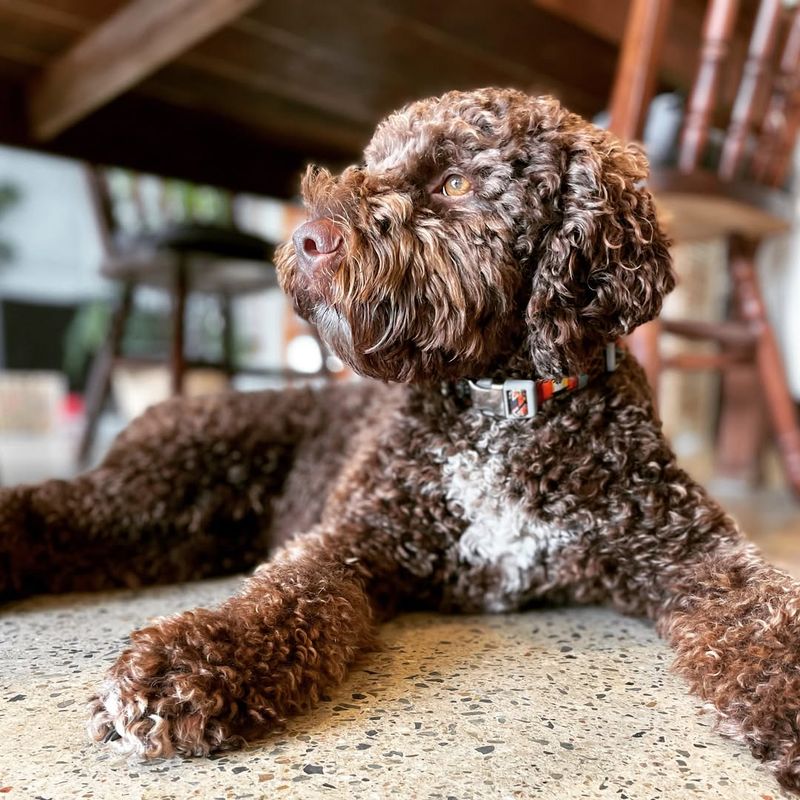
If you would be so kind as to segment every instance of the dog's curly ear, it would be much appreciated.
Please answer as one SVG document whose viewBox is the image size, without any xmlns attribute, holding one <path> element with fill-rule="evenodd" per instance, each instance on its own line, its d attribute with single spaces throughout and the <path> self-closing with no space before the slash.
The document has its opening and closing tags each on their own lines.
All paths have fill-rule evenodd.
<svg viewBox="0 0 800 800">
<path fill-rule="evenodd" d="M 533 286 L 527 310 L 531 351 L 537 372 L 545 377 L 579 372 L 591 352 L 625 334 L 659 314 L 663 297 L 675 286 L 667 239 L 656 219 L 653 200 L 642 184 L 649 171 L 646 159 L 638 146 L 622 144 L 615 136 L 570 114 L 561 128 L 560 157 L 562 161 L 557 189 L 551 198 L 555 217 L 540 230 L 538 249 L 532 254 Z"/>
</svg>

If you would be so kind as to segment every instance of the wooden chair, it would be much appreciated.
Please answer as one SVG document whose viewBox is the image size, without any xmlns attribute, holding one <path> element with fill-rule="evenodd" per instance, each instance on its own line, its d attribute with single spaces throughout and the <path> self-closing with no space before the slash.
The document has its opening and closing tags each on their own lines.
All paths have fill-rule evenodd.
<svg viewBox="0 0 800 800">
<path fill-rule="evenodd" d="M 757 247 L 765 238 L 788 229 L 793 214 L 789 198 L 783 190 L 800 124 L 800 9 L 786 7 L 778 0 L 760 0 L 741 77 L 716 165 L 709 166 L 709 131 L 719 110 L 721 77 L 739 12 L 739 0 L 709 0 L 703 28 L 698 71 L 687 102 L 677 164 L 672 168 L 653 166 L 651 184 L 659 211 L 671 236 L 678 242 L 725 237 L 728 242 L 728 266 L 731 288 L 729 319 L 722 323 L 658 320 L 637 330 L 629 344 L 643 364 L 655 391 L 662 368 L 722 370 L 722 400 L 718 446 L 718 465 L 730 474 L 752 472 L 757 455 L 760 403 L 765 404 L 788 483 L 800 494 L 800 427 L 774 333 L 767 317 L 755 265 Z M 669 16 L 670 0 L 632 0 L 612 98 L 610 127 L 624 139 L 639 139 L 654 88 L 661 49 Z M 709 355 L 685 354 L 661 361 L 658 341 L 663 330 L 691 340 L 714 341 L 717 352 Z"/>
<path fill-rule="evenodd" d="M 233 221 L 234 198 L 220 190 L 208 190 L 218 206 L 212 220 L 194 220 L 192 209 L 183 207 L 177 215 L 168 195 L 169 181 L 153 178 L 159 194 L 155 203 L 146 204 L 142 192 L 142 176 L 124 172 L 128 182 L 125 205 L 135 222 L 124 227 L 120 222 L 119 197 L 114 197 L 107 170 L 90 166 L 87 176 L 106 256 L 101 268 L 102 275 L 120 284 L 119 300 L 113 313 L 106 342 L 94 359 L 87 382 L 86 399 L 86 422 L 78 452 L 78 463 L 85 464 L 91 452 L 100 415 L 109 394 L 113 367 L 121 362 L 152 363 L 152 358 L 129 358 L 122 352 L 126 328 L 138 288 L 149 287 L 167 291 L 171 298 L 171 343 L 168 361 L 173 395 L 182 393 L 187 369 L 201 367 L 221 369 L 230 379 L 237 371 L 284 379 L 311 376 L 286 369 L 244 369 L 235 361 L 233 301 L 236 297 L 277 287 L 275 268 L 271 261 L 273 246 L 266 241 L 237 229 Z M 222 323 L 221 340 L 222 359 L 218 362 L 188 360 L 185 351 L 186 303 L 191 292 L 212 295 L 218 299 Z M 327 373 L 324 362 L 319 375 Z M 193 188 L 182 184 L 184 191 Z"/>
</svg>

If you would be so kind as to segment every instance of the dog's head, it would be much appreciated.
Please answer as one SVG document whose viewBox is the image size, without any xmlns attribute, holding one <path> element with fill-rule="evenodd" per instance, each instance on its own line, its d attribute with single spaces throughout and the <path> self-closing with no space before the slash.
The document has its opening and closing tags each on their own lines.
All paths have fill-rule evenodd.
<svg viewBox="0 0 800 800">
<path fill-rule="evenodd" d="M 310 218 L 278 252 L 279 279 L 301 315 L 317 326 L 322 336 L 340 357 L 360 374 L 397 381 L 481 376 L 507 354 L 527 341 L 535 373 L 548 377 L 577 371 L 592 352 L 655 316 L 674 281 L 665 237 L 656 220 L 652 199 L 642 184 L 648 170 L 642 152 L 565 110 L 551 97 L 534 98 L 514 90 L 484 89 L 415 102 L 381 122 L 366 150 L 364 163 L 335 176 L 323 169 L 308 169 L 301 187 Z"/>
</svg>

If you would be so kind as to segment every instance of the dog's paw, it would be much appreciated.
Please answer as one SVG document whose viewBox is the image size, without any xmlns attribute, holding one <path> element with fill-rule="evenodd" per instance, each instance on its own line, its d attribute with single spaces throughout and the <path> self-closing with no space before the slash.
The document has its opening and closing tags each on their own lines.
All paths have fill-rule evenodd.
<svg viewBox="0 0 800 800">
<path fill-rule="evenodd" d="M 90 719 L 88 727 L 90 735 L 95 741 L 109 744 L 118 752 L 144 758 L 179 756 L 203 756 L 227 746 L 232 746 L 233 740 L 223 724 L 208 717 L 196 704 L 179 701 L 168 688 L 159 698 L 148 692 L 132 691 L 121 682 L 111 679 L 105 681 L 97 695 L 90 702 Z"/>
<path fill-rule="evenodd" d="M 108 743 L 119 752 L 146 758 L 181 756 L 200 756 L 241 744 L 243 740 L 233 731 L 241 725 L 246 708 L 242 698 L 245 688 L 234 660 L 230 637 L 223 634 L 213 622 L 214 612 L 198 611 L 163 620 L 155 625 L 132 634 L 133 645 L 123 653 L 90 703 L 89 735 L 96 741 Z"/>
<path fill-rule="evenodd" d="M 783 788 L 791 792 L 800 794 L 800 744 L 794 744 L 786 746 L 778 758 L 768 764 L 775 774 L 778 781 Z"/>
</svg>

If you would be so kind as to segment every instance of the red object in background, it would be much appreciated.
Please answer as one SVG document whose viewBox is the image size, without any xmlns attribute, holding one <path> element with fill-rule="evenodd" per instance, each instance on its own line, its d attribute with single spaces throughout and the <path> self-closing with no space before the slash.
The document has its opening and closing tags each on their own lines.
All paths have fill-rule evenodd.
<svg viewBox="0 0 800 800">
<path fill-rule="evenodd" d="M 77 393 L 68 393 L 63 400 L 61 409 L 62 415 L 64 420 L 68 421 L 83 417 L 85 409 L 85 404 L 83 396 Z"/>
</svg>

